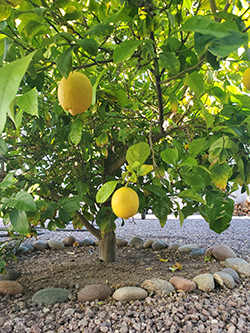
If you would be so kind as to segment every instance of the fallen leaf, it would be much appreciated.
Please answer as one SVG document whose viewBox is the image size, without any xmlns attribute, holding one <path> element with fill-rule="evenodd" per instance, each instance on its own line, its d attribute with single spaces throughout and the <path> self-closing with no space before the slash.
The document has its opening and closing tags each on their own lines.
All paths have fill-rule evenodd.
<svg viewBox="0 0 250 333">
<path fill-rule="evenodd" d="M 145 269 L 147 270 L 145 271 L 153 271 L 153 268 L 149 267 Z"/>
<path fill-rule="evenodd" d="M 170 259 L 164 259 L 160 258 L 159 261 L 166 262 L 170 261 L 168 260 Z"/>
</svg>

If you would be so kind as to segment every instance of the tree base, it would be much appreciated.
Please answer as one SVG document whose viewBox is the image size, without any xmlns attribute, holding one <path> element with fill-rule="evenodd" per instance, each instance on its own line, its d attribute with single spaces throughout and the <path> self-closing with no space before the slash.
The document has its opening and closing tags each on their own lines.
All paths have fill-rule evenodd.
<svg viewBox="0 0 250 333">
<path fill-rule="evenodd" d="M 116 260 L 116 238 L 115 233 L 114 231 L 110 231 L 103 236 L 105 237 L 98 241 L 99 249 L 99 259 L 103 261 L 104 262 L 108 262 L 108 263 L 117 261 Z"/>
</svg>

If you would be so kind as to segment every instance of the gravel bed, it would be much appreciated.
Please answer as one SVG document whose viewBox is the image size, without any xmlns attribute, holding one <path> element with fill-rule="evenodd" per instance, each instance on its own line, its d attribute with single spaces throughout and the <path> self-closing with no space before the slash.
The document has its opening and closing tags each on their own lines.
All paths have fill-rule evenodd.
<svg viewBox="0 0 250 333">
<path fill-rule="evenodd" d="M 208 294 L 203 292 L 199 293 L 175 293 L 167 298 L 156 295 L 148 297 L 144 300 L 124 303 L 115 301 L 97 301 L 81 303 L 75 300 L 51 306 L 35 305 L 31 300 L 25 301 L 22 295 L 8 296 L 0 296 L 0 333 L 40 333 L 44 332 L 53 333 L 66 333 L 73 332 L 96 333 L 100 332 L 115 333 L 157 332 L 214 333 L 224 332 L 233 333 L 250 333 L 250 284 L 249 279 L 245 279 L 232 290 L 224 290 L 216 289 Z M 157 239 L 163 239 L 168 242 L 195 243 L 204 248 L 221 243 L 229 245 L 236 253 L 240 257 L 250 262 L 250 253 L 249 245 L 250 237 L 250 218 L 234 218 L 229 228 L 220 235 L 218 235 L 209 229 L 207 223 L 198 216 L 185 220 L 181 229 L 177 219 L 169 219 L 164 228 L 160 227 L 158 221 L 152 215 L 148 215 L 146 220 L 135 219 L 129 222 L 123 227 L 119 226 L 121 221 L 117 220 L 117 228 L 116 232 L 117 238 L 124 238 L 128 240 L 133 236 L 139 236 L 145 240 L 150 238 Z M 38 240 L 47 240 L 51 238 L 62 239 L 68 235 L 72 234 L 78 239 L 90 238 L 94 239 L 92 235 L 87 232 L 72 231 L 62 232 L 51 232 L 47 231 L 43 234 L 38 236 Z"/>
</svg>

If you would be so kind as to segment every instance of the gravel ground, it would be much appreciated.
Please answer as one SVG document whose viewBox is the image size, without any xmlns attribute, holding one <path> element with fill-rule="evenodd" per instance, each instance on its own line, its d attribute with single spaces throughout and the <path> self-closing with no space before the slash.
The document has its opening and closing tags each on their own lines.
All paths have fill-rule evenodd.
<svg viewBox="0 0 250 333">
<path fill-rule="evenodd" d="M 10 296 L 0 296 L 0 333 L 40 333 L 44 332 L 55 333 L 83 332 L 88 333 L 105 332 L 109 333 L 164 332 L 191 332 L 217 333 L 221 332 L 236 333 L 250 333 L 250 284 L 249 279 L 245 279 L 232 290 L 224 290 L 216 289 L 208 294 L 203 292 L 199 293 L 176 293 L 169 297 L 152 296 L 140 301 L 123 303 L 109 300 L 81 303 L 77 301 L 72 301 L 51 306 L 36 305 L 30 300 L 25 302 L 22 295 Z M 163 239 L 168 242 L 195 243 L 202 247 L 208 247 L 221 243 L 229 245 L 236 253 L 240 257 L 250 261 L 250 251 L 249 247 L 250 235 L 250 218 L 233 218 L 231 226 L 219 236 L 209 229 L 207 223 L 198 216 L 185 220 L 181 229 L 177 219 L 169 219 L 164 228 L 160 228 L 159 223 L 152 215 L 147 215 L 147 220 L 140 220 L 137 216 L 122 228 L 118 219 L 116 233 L 118 238 L 124 238 L 128 240 L 133 236 L 139 236 L 145 240 L 150 238 L 157 239 Z M 61 239 L 72 233 L 77 239 L 90 238 L 95 239 L 87 232 L 58 232 L 52 233 L 47 231 L 42 235 L 38 236 L 39 241 L 51 238 Z"/>
</svg>

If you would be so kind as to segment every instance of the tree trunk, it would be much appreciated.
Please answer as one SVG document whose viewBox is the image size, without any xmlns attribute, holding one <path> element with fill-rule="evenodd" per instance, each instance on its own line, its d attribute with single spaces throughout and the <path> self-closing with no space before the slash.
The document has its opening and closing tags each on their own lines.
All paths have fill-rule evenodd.
<svg viewBox="0 0 250 333">
<path fill-rule="evenodd" d="M 99 247 L 99 259 L 105 262 L 115 262 L 116 260 L 116 238 L 114 230 L 107 232 L 101 240 L 100 239 L 98 243 Z"/>
</svg>

